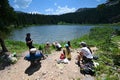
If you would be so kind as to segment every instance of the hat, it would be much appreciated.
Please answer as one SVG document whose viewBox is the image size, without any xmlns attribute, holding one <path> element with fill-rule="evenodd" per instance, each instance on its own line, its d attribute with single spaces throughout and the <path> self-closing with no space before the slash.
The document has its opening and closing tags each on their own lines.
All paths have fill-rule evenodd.
<svg viewBox="0 0 120 80">
<path fill-rule="evenodd" d="M 80 42 L 80 45 L 85 46 L 87 45 L 86 42 Z"/>
<path fill-rule="evenodd" d="M 67 47 L 70 45 L 66 44 L 63 46 Z"/>
<path fill-rule="evenodd" d="M 32 53 L 34 53 L 38 50 L 35 48 L 31 48 L 30 51 Z"/>
<path fill-rule="evenodd" d="M 46 44 L 51 44 L 48 42 L 46 42 Z"/>
</svg>

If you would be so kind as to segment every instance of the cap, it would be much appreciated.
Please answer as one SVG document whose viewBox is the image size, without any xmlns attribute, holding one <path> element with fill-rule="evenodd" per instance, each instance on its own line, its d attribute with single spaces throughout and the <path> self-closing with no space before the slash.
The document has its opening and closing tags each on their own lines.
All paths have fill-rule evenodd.
<svg viewBox="0 0 120 80">
<path fill-rule="evenodd" d="M 80 42 L 80 45 L 85 46 L 87 45 L 86 42 Z"/>
<path fill-rule="evenodd" d="M 31 48 L 30 51 L 32 53 L 34 53 L 38 50 L 35 48 Z"/>
<path fill-rule="evenodd" d="M 51 44 L 48 42 L 46 42 L 46 44 Z"/>
</svg>

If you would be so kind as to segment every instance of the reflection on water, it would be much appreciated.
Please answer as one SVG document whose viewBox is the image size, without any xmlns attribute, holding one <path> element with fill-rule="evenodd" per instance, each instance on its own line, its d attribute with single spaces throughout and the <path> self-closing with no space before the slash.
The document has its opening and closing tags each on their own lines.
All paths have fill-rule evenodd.
<svg viewBox="0 0 120 80">
<path fill-rule="evenodd" d="M 14 30 L 11 35 L 8 39 L 16 40 L 17 41 L 21 41 L 25 42 L 25 39 L 26 33 L 31 33 L 31 38 L 33 39 L 34 43 L 40 43 L 38 44 L 42 43 L 46 43 L 47 41 L 51 42 L 58 41 L 66 41 L 70 40 L 83 36 L 85 34 L 89 33 L 89 31 L 93 26 L 73 25 L 44 25 L 40 26 L 35 26 L 27 27 L 20 29 Z"/>
</svg>

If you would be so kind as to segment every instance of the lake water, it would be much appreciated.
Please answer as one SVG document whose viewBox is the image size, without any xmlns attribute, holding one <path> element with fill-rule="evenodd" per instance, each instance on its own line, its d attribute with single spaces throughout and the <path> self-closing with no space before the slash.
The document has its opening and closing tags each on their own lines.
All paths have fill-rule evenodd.
<svg viewBox="0 0 120 80">
<path fill-rule="evenodd" d="M 11 36 L 10 35 L 8 39 L 19 41 L 21 41 L 25 42 L 26 33 L 31 33 L 31 37 L 34 42 L 34 43 L 38 43 L 39 44 L 48 42 L 61 41 L 66 41 L 81 37 L 82 36 L 90 32 L 88 31 L 93 27 L 95 26 L 81 25 L 42 25 L 40 26 L 36 26 L 26 27 L 21 29 L 17 29 L 12 32 L 10 33 L 12 33 Z"/>
</svg>

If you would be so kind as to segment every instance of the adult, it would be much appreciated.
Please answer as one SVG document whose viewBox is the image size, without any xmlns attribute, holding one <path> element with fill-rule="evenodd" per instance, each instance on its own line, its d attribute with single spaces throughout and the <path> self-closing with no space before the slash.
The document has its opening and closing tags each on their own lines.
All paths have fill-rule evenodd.
<svg viewBox="0 0 120 80">
<path fill-rule="evenodd" d="M 71 48 L 71 44 L 69 40 L 67 43 L 70 48 Z"/>
<path fill-rule="evenodd" d="M 61 51 L 62 47 L 60 43 L 56 42 L 55 43 L 56 51 Z"/>
<path fill-rule="evenodd" d="M 39 63 L 39 61 L 43 58 L 44 60 L 44 56 L 43 53 L 39 52 L 36 48 L 31 48 L 29 54 L 26 55 L 24 59 L 30 61 L 31 62 L 31 66 L 35 64 L 35 63 Z"/>
<path fill-rule="evenodd" d="M 69 60 L 71 60 L 71 52 L 68 44 L 65 44 L 65 50 L 64 48 L 66 58 Z"/>
<path fill-rule="evenodd" d="M 51 43 L 47 42 L 44 48 L 45 52 L 43 53 L 47 54 L 51 54 L 50 44 Z"/>
<path fill-rule="evenodd" d="M 25 40 L 26 42 L 27 47 L 28 45 L 29 50 L 32 48 L 34 48 L 33 44 L 32 46 L 33 39 L 32 41 L 30 37 L 31 35 L 32 34 L 28 33 L 27 32 Z"/>
<path fill-rule="evenodd" d="M 78 64 L 79 64 L 81 59 L 82 59 L 82 61 L 86 63 L 92 61 L 93 57 L 91 49 L 89 48 L 85 42 L 81 42 L 80 44 L 82 47 L 80 51 L 81 52 L 77 52 L 79 53 L 77 60 L 78 60 Z"/>
</svg>

